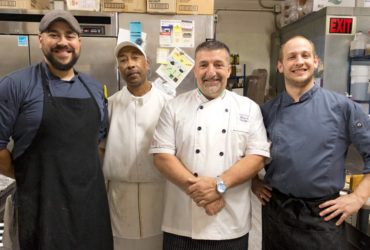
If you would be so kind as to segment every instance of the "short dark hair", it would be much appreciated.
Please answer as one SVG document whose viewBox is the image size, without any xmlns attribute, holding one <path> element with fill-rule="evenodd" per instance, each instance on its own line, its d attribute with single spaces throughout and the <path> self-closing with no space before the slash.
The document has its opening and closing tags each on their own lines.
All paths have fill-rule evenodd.
<svg viewBox="0 0 370 250">
<path fill-rule="evenodd" d="M 317 56 L 316 51 L 315 45 L 311 40 L 304 36 L 300 35 L 295 35 L 297 36 L 294 36 L 285 41 L 280 47 L 278 61 L 282 62 L 283 60 L 283 50 L 285 45 L 290 41 L 296 38 L 301 38 L 306 40 L 311 44 L 312 50 L 314 56 Z"/>
<path fill-rule="evenodd" d="M 203 42 L 197 46 L 196 50 L 195 51 L 195 57 L 199 51 L 204 50 L 216 50 L 223 49 L 227 51 L 228 55 L 230 55 L 230 50 L 228 46 L 224 43 L 220 41 L 216 40 L 208 40 L 204 42 Z"/>
</svg>

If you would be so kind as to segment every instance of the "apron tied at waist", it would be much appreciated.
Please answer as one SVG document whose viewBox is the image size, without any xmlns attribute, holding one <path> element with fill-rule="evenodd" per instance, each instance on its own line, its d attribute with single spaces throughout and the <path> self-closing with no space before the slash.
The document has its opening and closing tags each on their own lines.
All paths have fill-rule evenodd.
<svg viewBox="0 0 370 250">
<path fill-rule="evenodd" d="M 340 196 L 338 193 L 316 198 L 301 198 L 285 194 L 276 189 L 272 189 L 272 196 L 267 204 L 262 207 L 262 218 L 263 250 L 309 250 L 313 249 L 318 250 L 347 250 L 347 244 L 344 223 L 340 226 L 336 226 L 336 222 L 339 217 L 334 218 L 329 221 L 325 221 L 320 215 L 321 210 L 319 205 L 329 200 L 335 199 Z"/>
<path fill-rule="evenodd" d="M 319 215 L 320 211 L 321 211 L 319 207 L 318 207 L 320 204 L 329 200 L 335 199 L 339 197 L 339 193 L 336 193 L 321 197 L 315 198 L 302 198 L 289 195 L 283 193 L 278 190 L 273 188 L 272 193 L 272 197 L 279 203 L 281 208 L 291 209 L 294 214 L 295 214 L 296 218 L 298 217 L 301 210 L 304 209 L 311 212 L 316 215 Z"/>
</svg>

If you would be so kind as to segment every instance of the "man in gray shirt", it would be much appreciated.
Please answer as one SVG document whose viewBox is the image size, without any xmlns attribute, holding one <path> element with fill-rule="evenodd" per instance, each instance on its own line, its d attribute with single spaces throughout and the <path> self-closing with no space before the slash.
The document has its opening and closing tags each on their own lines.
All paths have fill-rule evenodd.
<svg viewBox="0 0 370 250">
<path fill-rule="evenodd" d="M 341 95 L 321 88 L 314 84 L 313 74 L 319 60 L 315 52 L 314 43 L 301 36 L 297 36 L 290 39 L 281 47 L 278 65 L 279 72 L 284 74 L 286 91 L 282 93 L 273 100 L 265 104 L 262 111 L 269 138 L 272 142 L 271 155 L 272 160 L 266 167 L 266 174 L 263 182 L 256 177 L 253 181 L 252 189 L 263 205 L 262 211 L 263 237 L 263 249 L 327 249 L 347 249 L 347 242 L 344 229 L 344 220 L 362 207 L 370 195 L 370 123 L 368 115 L 356 103 Z M 351 143 L 358 149 L 365 163 L 363 171 L 365 175 L 362 181 L 353 193 L 339 197 L 339 191 L 344 187 L 345 169 L 344 164 L 348 148 Z"/>
</svg>

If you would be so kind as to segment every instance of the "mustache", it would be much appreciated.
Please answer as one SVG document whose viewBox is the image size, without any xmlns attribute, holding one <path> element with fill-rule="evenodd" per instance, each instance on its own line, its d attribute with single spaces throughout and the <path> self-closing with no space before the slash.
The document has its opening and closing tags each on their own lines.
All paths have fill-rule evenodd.
<svg viewBox="0 0 370 250">
<path fill-rule="evenodd" d="M 211 77 L 208 77 L 204 76 L 203 78 L 202 76 L 202 81 L 208 81 L 219 80 L 219 77 L 215 76 Z"/>
<path fill-rule="evenodd" d="M 56 46 L 51 48 L 51 51 L 54 52 L 61 50 L 63 50 L 63 49 L 70 53 L 74 53 L 75 51 L 75 49 L 73 48 L 69 48 L 71 47 L 58 45 Z"/>
</svg>

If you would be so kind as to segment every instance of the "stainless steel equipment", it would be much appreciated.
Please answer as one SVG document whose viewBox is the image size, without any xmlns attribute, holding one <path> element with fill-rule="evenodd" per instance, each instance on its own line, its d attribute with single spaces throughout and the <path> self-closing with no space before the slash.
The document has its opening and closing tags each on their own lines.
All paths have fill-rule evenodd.
<svg viewBox="0 0 370 250">
<path fill-rule="evenodd" d="M 116 65 L 113 51 L 115 47 L 117 38 L 117 13 L 102 13 L 82 11 L 76 11 L 72 12 L 79 22 L 83 31 L 81 35 L 82 46 L 80 58 L 75 68 L 96 78 L 103 84 L 107 85 L 108 93 L 112 94 L 118 90 L 118 78 L 116 70 Z M 38 27 L 39 23 L 45 11 L 19 10 L 0 10 L 0 56 L 2 59 L 0 63 L 0 77 L 6 74 L 31 64 L 37 63 L 43 59 L 43 55 L 39 47 L 38 36 Z"/>
<path fill-rule="evenodd" d="M 146 46 L 146 52 L 151 64 L 151 71 L 150 80 L 155 80 L 158 76 L 155 72 L 160 65 L 156 63 L 157 48 L 159 48 L 160 22 L 162 20 L 194 20 L 194 30 L 195 40 L 194 42 L 195 46 L 194 48 L 181 48 L 189 55 L 194 58 L 195 47 L 199 44 L 207 39 L 212 39 L 214 36 L 214 24 L 212 15 L 154 15 L 148 14 L 126 13 L 119 13 L 118 18 L 119 28 L 130 29 L 130 22 L 137 21 L 142 23 L 142 32 L 147 33 Z M 195 80 L 192 71 L 177 88 L 177 94 L 196 88 Z M 121 85 L 125 84 L 123 81 Z"/>
</svg>

